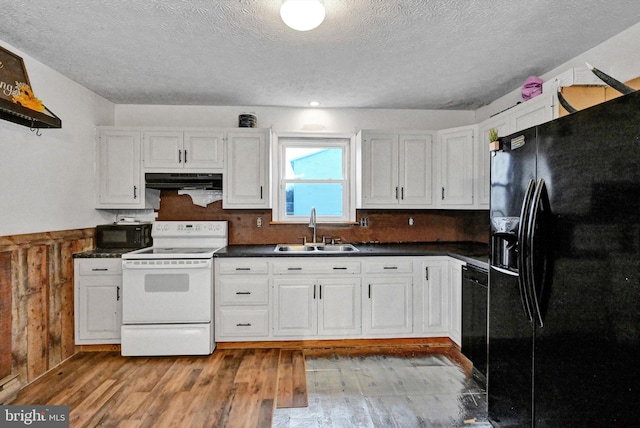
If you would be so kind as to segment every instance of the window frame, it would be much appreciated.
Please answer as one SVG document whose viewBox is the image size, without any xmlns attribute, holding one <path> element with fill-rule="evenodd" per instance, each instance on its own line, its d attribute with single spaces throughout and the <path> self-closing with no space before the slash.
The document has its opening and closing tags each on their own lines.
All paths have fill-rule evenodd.
<svg viewBox="0 0 640 428">
<path fill-rule="evenodd" d="M 286 170 L 285 151 L 287 147 L 332 148 L 342 148 L 343 152 L 342 166 L 343 172 L 343 180 L 308 180 L 308 182 L 329 183 L 343 183 L 342 203 L 343 207 L 342 217 L 317 215 L 317 223 L 343 224 L 354 223 L 356 214 L 355 205 L 356 189 L 355 170 L 355 135 L 330 133 L 274 133 L 275 142 L 272 153 L 274 162 L 272 173 L 274 203 L 272 209 L 273 221 L 278 223 L 295 224 L 309 223 L 310 214 L 295 216 L 286 216 L 286 186 L 290 183 L 304 182 L 304 180 L 290 179 L 285 178 Z"/>
</svg>

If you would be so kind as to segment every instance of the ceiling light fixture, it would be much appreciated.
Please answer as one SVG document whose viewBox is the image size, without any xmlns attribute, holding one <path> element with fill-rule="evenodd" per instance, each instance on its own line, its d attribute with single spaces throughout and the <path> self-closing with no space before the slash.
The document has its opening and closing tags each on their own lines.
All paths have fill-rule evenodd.
<svg viewBox="0 0 640 428">
<path fill-rule="evenodd" d="M 284 0 L 280 10 L 280 14 L 283 22 L 291 28 L 298 31 L 309 31 L 319 26 L 323 21 L 325 17 L 325 9 L 322 0 Z"/>
<path fill-rule="evenodd" d="M 311 107 L 317 107 L 321 104 L 317 101 L 313 101 L 309 102 L 309 104 Z"/>
</svg>

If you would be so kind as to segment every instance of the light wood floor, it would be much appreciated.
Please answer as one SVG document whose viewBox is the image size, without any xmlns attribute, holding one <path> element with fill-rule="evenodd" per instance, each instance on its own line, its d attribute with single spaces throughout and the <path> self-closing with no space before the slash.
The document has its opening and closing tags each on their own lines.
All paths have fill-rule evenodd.
<svg viewBox="0 0 640 428">
<path fill-rule="evenodd" d="M 209 357 L 122 357 L 116 352 L 86 352 L 77 354 L 58 368 L 39 379 L 22 390 L 12 404 L 70 405 L 70 427 L 100 426 L 116 427 L 270 427 L 276 402 L 279 370 L 282 400 L 286 406 L 306 406 L 306 384 L 303 351 L 271 349 L 240 349 L 236 350 L 217 350 Z"/>
<path fill-rule="evenodd" d="M 275 407 L 307 407 L 307 393 L 304 354 L 321 355 L 327 352 L 349 355 L 355 353 L 392 353 L 415 352 L 415 347 L 358 348 L 348 347 L 340 349 L 333 348 L 299 349 L 289 348 L 217 349 L 212 355 L 199 357 L 122 357 L 117 351 L 81 352 L 23 389 L 11 404 L 52 405 L 68 405 L 70 409 L 70 427 L 77 427 L 271 427 Z M 436 352 L 453 353 L 453 361 L 460 352 L 445 345 L 444 348 L 432 347 L 422 348 L 422 352 Z"/>
</svg>

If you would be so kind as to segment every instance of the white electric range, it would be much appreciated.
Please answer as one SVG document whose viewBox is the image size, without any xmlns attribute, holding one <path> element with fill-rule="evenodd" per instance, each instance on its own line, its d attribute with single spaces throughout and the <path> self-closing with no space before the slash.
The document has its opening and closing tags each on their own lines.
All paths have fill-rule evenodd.
<svg viewBox="0 0 640 428">
<path fill-rule="evenodd" d="M 214 293 L 213 254 L 228 244 L 228 223 L 223 221 L 155 221 L 152 227 L 153 246 L 123 254 L 123 312 L 121 350 L 122 356 L 187 355 L 209 355 L 215 348 L 213 318 L 213 299 Z"/>
</svg>

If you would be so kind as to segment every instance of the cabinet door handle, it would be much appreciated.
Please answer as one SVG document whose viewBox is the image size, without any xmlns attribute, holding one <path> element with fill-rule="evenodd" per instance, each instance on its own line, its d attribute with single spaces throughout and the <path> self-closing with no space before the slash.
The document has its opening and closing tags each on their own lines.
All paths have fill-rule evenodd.
<svg viewBox="0 0 640 428">
<path fill-rule="evenodd" d="M 404 187 L 402 187 L 401 190 L 401 199 L 404 200 Z"/>
<path fill-rule="evenodd" d="M 428 280 L 429 280 L 429 269 L 427 266 L 425 269 L 425 279 Z"/>
<path fill-rule="evenodd" d="M 371 284 L 368 284 L 368 298 L 371 299 Z"/>
<path fill-rule="evenodd" d="M 300 271 L 303 269 L 300 267 L 288 267 L 287 270 L 290 271 Z"/>
<path fill-rule="evenodd" d="M 314 283 L 313 294 L 313 299 L 316 299 L 316 286 Z"/>
<path fill-rule="evenodd" d="M 186 165 L 187 161 L 187 151 L 185 148 L 184 153 L 184 162 Z"/>
<path fill-rule="evenodd" d="M 445 189 L 446 188 L 442 187 L 441 192 L 441 199 L 444 200 L 445 198 Z"/>
<path fill-rule="evenodd" d="M 346 270 L 349 268 L 345 267 L 333 267 L 333 270 Z"/>
<path fill-rule="evenodd" d="M 250 271 L 251 269 L 252 268 L 242 267 L 238 267 L 234 269 L 237 271 Z"/>
<path fill-rule="evenodd" d="M 179 163 L 183 162 L 182 161 L 182 150 L 179 150 Z"/>
<path fill-rule="evenodd" d="M 384 266 L 383 269 L 386 270 L 396 270 L 399 268 L 396 266 Z"/>
<path fill-rule="evenodd" d="M 120 299 L 120 286 L 117 286 L 116 290 L 117 292 L 117 301 L 121 300 Z"/>
<path fill-rule="evenodd" d="M 248 327 L 252 325 L 251 323 L 237 323 L 236 326 L 241 327 Z"/>
<path fill-rule="evenodd" d="M 249 295 L 252 293 L 250 292 L 244 292 L 238 291 L 240 292 L 236 292 L 236 295 Z"/>
<path fill-rule="evenodd" d="M 395 199 L 398 199 L 398 187 L 395 187 Z"/>
<path fill-rule="evenodd" d="M 133 186 L 133 191 L 134 199 L 137 199 L 137 186 Z"/>
<path fill-rule="evenodd" d="M 92 268 L 92 271 L 107 271 L 110 269 L 106 268 Z"/>
<path fill-rule="evenodd" d="M 260 199 L 263 199 L 263 186 L 260 186 Z"/>
</svg>

